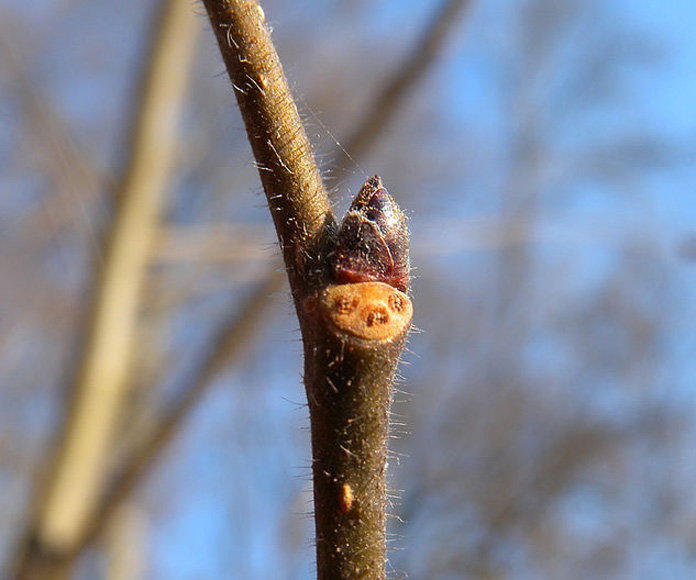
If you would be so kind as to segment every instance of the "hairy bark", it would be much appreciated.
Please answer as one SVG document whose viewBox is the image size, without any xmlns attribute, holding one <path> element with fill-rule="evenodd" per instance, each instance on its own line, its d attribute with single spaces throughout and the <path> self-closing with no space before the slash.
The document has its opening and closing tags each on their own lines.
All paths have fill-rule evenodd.
<svg viewBox="0 0 696 580">
<path fill-rule="evenodd" d="M 410 324 L 412 312 L 410 301 L 406 295 L 384 283 L 368 282 L 328 287 L 317 299 L 312 299 L 308 309 L 315 321 L 305 336 L 305 381 L 310 411 L 313 454 L 313 473 L 318 571 L 320 579 L 381 579 L 385 577 L 386 467 L 389 412 L 394 375 Z"/>
<path fill-rule="evenodd" d="M 307 137 L 265 22 L 264 10 L 254 1 L 236 1 L 204 0 L 244 122 L 279 239 L 296 304 L 310 289 L 319 287 L 327 281 L 325 269 L 313 267 L 334 222 L 326 192 Z"/>
</svg>

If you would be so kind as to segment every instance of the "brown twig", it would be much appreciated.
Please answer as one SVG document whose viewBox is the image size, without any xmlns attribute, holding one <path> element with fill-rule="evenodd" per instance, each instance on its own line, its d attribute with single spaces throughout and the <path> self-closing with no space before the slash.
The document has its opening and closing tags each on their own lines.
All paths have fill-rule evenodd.
<svg viewBox="0 0 696 580">
<path fill-rule="evenodd" d="M 239 105 L 281 246 L 296 305 L 313 288 L 325 283 L 325 272 L 315 269 L 314 260 L 320 252 L 333 221 L 326 192 L 307 137 L 267 28 L 263 11 L 255 1 L 230 1 L 204 0 L 205 5 Z"/>
<path fill-rule="evenodd" d="M 411 308 L 408 296 L 380 281 L 333 285 L 333 256 L 346 259 L 346 275 L 359 262 L 378 271 L 387 270 L 386 255 L 373 253 L 371 244 L 391 244 L 390 232 L 383 231 L 377 221 L 392 224 L 392 215 L 375 217 L 390 200 L 378 177 L 369 180 L 362 205 L 356 205 L 354 219 L 365 221 L 366 232 L 375 227 L 373 237 L 361 240 L 361 227 L 341 229 L 336 247 L 333 219 L 315 161 L 258 4 L 248 0 L 204 0 L 237 98 L 283 251 L 303 338 L 305 361 L 305 386 L 310 407 L 318 576 L 320 580 L 360 579 L 384 580 L 386 553 L 385 526 L 386 491 L 385 482 L 388 417 L 394 374 L 410 324 Z M 405 227 L 397 228 L 404 248 L 408 248 Z M 345 232 L 345 256 L 339 250 Z M 400 225 L 404 222 L 400 212 L 393 216 Z M 349 255 L 354 247 L 356 261 Z"/>
<path fill-rule="evenodd" d="M 322 580 L 384 580 L 386 559 L 386 465 L 389 416 L 394 375 L 410 326 L 412 307 L 408 297 L 387 284 L 368 282 L 328 287 L 311 306 L 310 312 L 315 322 L 304 336 L 305 382 L 310 411 L 313 457 L 313 476 L 318 578 Z M 377 321 L 384 316 L 384 325 Z"/>
</svg>

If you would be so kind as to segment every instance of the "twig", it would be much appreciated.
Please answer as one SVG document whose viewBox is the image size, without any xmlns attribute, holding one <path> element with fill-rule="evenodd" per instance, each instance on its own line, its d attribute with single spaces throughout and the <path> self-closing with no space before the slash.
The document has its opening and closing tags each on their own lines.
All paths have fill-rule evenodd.
<svg viewBox="0 0 696 580">
<path fill-rule="evenodd" d="M 310 410 L 313 457 L 313 476 L 318 580 L 384 580 L 386 556 L 386 464 L 389 415 L 394 375 L 410 326 L 412 311 L 408 297 L 387 284 L 366 282 L 329 287 L 312 305 L 310 313 L 317 321 L 305 335 L 305 384 Z M 383 315 L 386 323 L 377 323 Z"/>
<path fill-rule="evenodd" d="M 264 13 L 257 3 L 249 0 L 229 1 L 204 0 L 241 112 L 282 249 L 296 306 L 314 288 L 319 287 L 326 282 L 326 273 L 314 264 L 333 222 L 327 195 L 307 137 L 268 31 L 264 23 Z"/>
<path fill-rule="evenodd" d="M 386 440 L 394 374 L 411 321 L 411 304 L 407 295 L 385 283 L 398 261 L 396 250 L 403 251 L 407 266 L 407 240 L 403 217 L 376 177 L 368 180 L 337 237 L 327 197 L 307 139 L 259 6 L 250 0 L 204 1 L 233 85 L 283 251 L 303 339 L 305 363 L 305 385 L 310 409 L 318 578 L 322 580 L 358 579 L 383 580 L 385 576 Z M 345 284 L 331 285 L 341 271 L 346 274 Z"/>
</svg>

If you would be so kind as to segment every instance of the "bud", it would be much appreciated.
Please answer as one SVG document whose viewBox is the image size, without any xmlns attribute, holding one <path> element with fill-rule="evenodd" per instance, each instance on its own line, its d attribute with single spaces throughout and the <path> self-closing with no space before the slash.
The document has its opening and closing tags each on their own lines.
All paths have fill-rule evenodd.
<svg viewBox="0 0 696 580">
<path fill-rule="evenodd" d="M 408 235 L 405 217 L 397 204 L 384 187 L 379 176 L 373 176 L 367 180 L 354 200 L 340 226 L 334 261 L 335 281 L 339 284 L 363 282 L 383 282 L 403 292 L 408 292 L 410 280 L 410 269 Z"/>
</svg>

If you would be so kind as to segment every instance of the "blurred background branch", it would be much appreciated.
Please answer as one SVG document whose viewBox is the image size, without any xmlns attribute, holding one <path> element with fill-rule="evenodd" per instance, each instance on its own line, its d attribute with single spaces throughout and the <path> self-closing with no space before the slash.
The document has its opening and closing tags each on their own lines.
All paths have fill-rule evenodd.
<svg viewBox="0 0 696 580">
<path fill-rule="evenodd" d="M 365 155 L 373 143 L 386 127 L 398 114 L 405 100 L 427 73 L 432 64 L 440 54 L 441 48 L 451 28 L 458 23 L 460 15 L 469 4 L 471 0 L 445 0 L 410 52 L 372 101 L 369 108 L 359 122 L 356 129 L 342 144 L 345 152 L 351 158 L 358 159 Z"/>
<path fill-rule="evenodd" d="M 43 559 L 62 562 L 73 553 L 98 502 L 109 470 L 117 424 L 127 394 L 139 301 L 149 257 L 150 245 L 174 162 L 176 128 L 182 106 L 195 44 L 197 25 L 186 0 L 164 1 L 150 63 L 146 72 L 141 100 L 133 132 L 129 162 L 116 195 L 117 210 L 100 271 L 100 282 L 94 302 L 84 357 L 78 372 L 72 406 L 66 415 L 63 435 L 52 466 L 37 491 L 44 496 L 38 500 L 34 526 L 27 534 L 28 544 L 18 550 L 21 556 L 16 578 L 52 577 Z"/>
<path fill-rule="evenodd" d="M 149 434 L 145 435 L 133 454 L 120 469 L 85 528 L 85 532 L 75 550 L 76 554 L 94 540 L 109 522 L 112 515 L 140 481 L 156 466 L 156 462 L 176 435 L 182 424 L 217 376 L 225 367 L 235 364 L 246 354 L 257 338 L 269 313 L 268 303 L 273 304 L 271 297 L 286 287 L 285 275 L 281 272 L 275 272 L 272 276 L 252 289 L 249 296 L 228 319 L 217 330 L 217 335 L 206 350 L 207 356 L 192 372 L 192 378 L 187 381 L 183 390 L 166 408 Z"/>
</svg>

